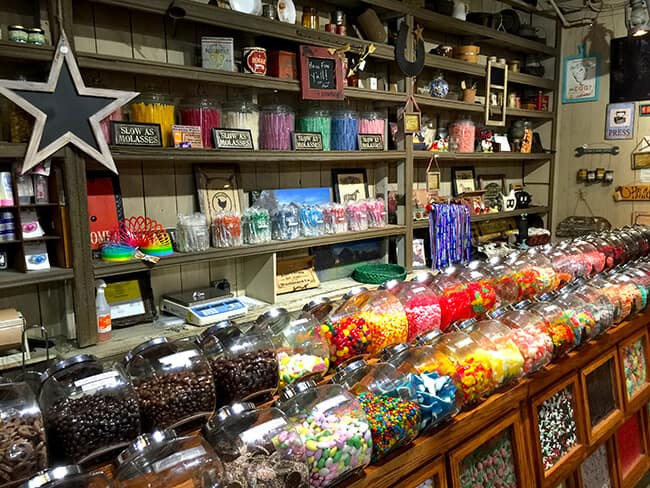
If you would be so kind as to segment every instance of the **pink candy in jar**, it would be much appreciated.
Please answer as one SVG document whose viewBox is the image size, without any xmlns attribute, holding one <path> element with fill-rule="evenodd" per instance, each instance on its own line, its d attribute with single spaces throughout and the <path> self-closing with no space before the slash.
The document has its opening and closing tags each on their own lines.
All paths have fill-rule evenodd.
<svg viewBox="0 0 650 488">
<path fill-rule="evenodd" d="M 384 200 L 381 198 L 373 199 L 367 200 L 368 224 L 368 228 L 381 228 L 385 226 L 385 215 L 386 213 Z"/>
<path fill-rule="evenodd" d="M 181 106 L 180 111 L 181 121 L 183 125 L 200 126 L 202 138 L 204 148 L 213 148 L 212 129 L 221 127 L 221 110 L 219 105 L 206 98 L 202 98 L 193 100 Z"/>
<path fill-rule="evenodd" d="M 433 291 L 424 284 L 416 281 L 409 282 L 400 282 L 397 286 L 388 289 L 391 293 L 395 294 L 402 304 L 407 317 L 408 325 L 408 334 L 407 339 L 409 342 L 413 340 L 418 336 L 433 330 L 439 330 L 441 325 L 441 310 L 440 301 Z"/>
<path fill-rule="evenodd" d="M 361 114 L 358 125 L 359 134 L 380 134 L 385 140 L 386 120 L 382 115 L 377 112 L 366 112 Z"/>
<path fill-rule="evenodd" d="M 295 117 L 293 112 L 289 107 L 282 105 L 272 105 L 263 107 L 260 117 L 260 130 L 259 141 L 260 149 L 273 150 L 291 150 L 291 134 L 295 129 Z"/>
<path fill-rule="evenodd" d="M 100 126 L 105 139 L 108 144 L 111 144 L 111 138 L 110 121 L 123 121 L 122 113 L 121 109 L 118 109 L 112 113 L 107 117 L 100 122 Z"/>
<path fill-rule="evenodd" d="M 474 152 L 475 144 L 475 139 L 476 129 L 474 123 L 468 119 L 461 119 L 449 125 L 450 150 L 453 151 L 463 153 L 469 153 Z"/>
<path fill-rule="evenodd" d="M 346 206 L 346 213 L 348 224 L 348 229 L 351 231 L 362 231 L 368 229 L 368 218 L 367 203 L 364 199 L 359 201 L 349 201 Z"/>
</svg>

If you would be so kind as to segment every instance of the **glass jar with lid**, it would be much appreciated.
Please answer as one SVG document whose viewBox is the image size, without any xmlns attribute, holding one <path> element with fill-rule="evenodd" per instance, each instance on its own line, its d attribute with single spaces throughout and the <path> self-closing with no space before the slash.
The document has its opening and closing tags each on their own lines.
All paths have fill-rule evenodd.
<svg viewBox="0 0 650 488">
<path fill-rule="evenodd" d="M 237 100 L 223 105 L 222 118 L 223 116 L 223 128 L 234 129 L 250 130 L 253 143 L 254 149 L 259 149 L 260 127 L 259 129 L 260 119 L 259 109 L 257 105 L 249 101 L 243 100 Z"/>
<path fill-rule="evenodd" d="M 606 255 L 590 242 L 580 239 L 575 239 L 571 245 L 571 250 L 573 254 L 574 260 L 583 263 L 587 272 L 587 277 L 602 272 L 605 268 L 607 259 Z"/>
<path fill-rule="evenodd" d="M 547 254 L 558 277 L 559 284 L 558 288 L 560 288 L 572 280 L 581 277 L 587 276 L 587 265 L 582 260 L 576 259 L 574 254 L 568 244 L 552 246 L 549 250 Z"/>
<path fill-rule="evenodd" d="M 358 142 L 357 138 L 359 131 L 359 121 L 357 112 L 350 110 L 338 110 L 331 114 L 331 150 L 344 151 L 353 151 L 358 149 Z"/>
<path fill-rule="evenodd" d="M 276 353 L 271 336 L 266 332 L 258 330 L 245 334 L 230 321 L 223 321 L 206 329 L 196 340 L 210 363 L 217 394 L 217 406 L 226 405 L 234 401 L 252 401 L 261 402 L 268 401 L 271 395 L 276 392 L 279 382 L 279 367 Z"/>
<path fill-rule="evenodd" d="M 123 448 L 140 434 L 140 419 L 138 401 L 135 391 L 123 368 L 118 365 L 110 366 L 99 361 L 95 356 L 83 354 L 59 361 L 47 369 L 41 376 L 41 387 L 39 397 L 39 402 L 44 412 L 45 424 L 49 444 L 58 446 L 56 450 L 50 452 L 51 463 L 76 463 L 85 462 L 97 455 Z"/>
<path fill-rule="evenodd" d="M 647 304 L 647 295 L 645 287 L 636 285 L 635 281 L 628 275 L 621 272 L 619 273 L 613 273 L 609 279 L 616 285 L 624 309 L 630 309 L 629 318 L 643 311 Z"/>
<path fill-rule="evenodd" d="M 491 358 L 487 351 L 465 332 L 451 332 L 442 336 L 435 346 L 440 351 L 450 358 L 455 367 L 460 383 L 464 406 L 475 404 L 491 394 L 496 386 L 492 367 Z"/>
<path fill-rule="evenodd" d="M 581 341 L 581 329 L 574 324 L 564 312 L 563 308 L 552 302 L 556 295 L 552 293 L 548 293 L 541 296 L 538 301 L 529 305 L 528 309 L 537 314 L 546 322 L 547 330 L 550 335 L 553 342 L 554 353 L 554 357 L 562 357 L 579 345 Z"/>
<path fill-rule="evenodd" d="M 621 229 L 621 231 L 628 235 L 631 240 L 633 240 L 636 251 L 637 257 L 647 256 L 650 251 L 650 242 L 648 238 L 649 236 L 644 235 L 643 228 L 644 227 L 637 225 L 633 226 L 626 226 Z"/>
<path fill-rule="evenodd" d="M 597 289 L 602 295 L 608 299 L 613 308 L 613 326 L 617 325 L 623 321 L 631 312 L 631 302 L 624 302 L 621 295 L 619 294 L 618 285 L 609 280 L 609 279 L 606 275 L 602 273 L 593 277 L 589 281 L 589 285 Z"/>
<path fill-rule="evenodd" d="M 181 124 L 186 125 L 197 126 L 201 128 L 202 139 L 204 148 L 214 148 L 212 133 L 212 128 L 221 128 L 221 106 L 215 101 L 205 97 L 198 97 L 183 101 L 179 109 Z"/>
<path fill-rule="evenodd" d="M 470 263 L 459 271 L 458 278 L 466 284 L 471 301 L 471 304 L 474 315 L 478 317 L 483 317 L 490 311 L 498 307 L 499 305 L 497 293 L 491 282 L 490 276 L 486 273 L 478 260 Z"/>
<path fill-rule="evenodd" d="M 365 360 L 357 360 L 337 369 L 337 373 L 332 377 L 332 382 L 344 386 L 357 396 L 366 415 L 370 426 L 373 445 L 372 462 L 378 461 L 397 448 L 407 445 L 418 435 L 420 427 L 420 411 L 416 396 L 407 375 L 400 374 L 395 367 L 390 364 L 381 362 L 372 364 L 368 364 Z"/>
<path fill-rule="evenodd" d="M 554 290 L 559 286 L 559 280 L 550 260 L 540 252 L 533 248 L 527 252 L 518 256 L 513 260 L 512 264 L 515 270 L 515 278 L 520 289 L 519 295 L 521 299 L 527 299 L 535 297 Z"/>
<path fill-rule="evenodd" d="M 589 303 L 585 303 L 583 299 L 576 296 L 565 288 L 562 293 L 556 298 L 555 303 L 562 308 L 566 318 L 572 322 L 574 330 L 580 329 L 581 344 L 585 342 L 589 339 L 598 336 L 597 322 L 595 315 L 595 307 Z"/>
<path fill-rule="evenodd" d="M 609 244 L 610 248 L 610 252 L 613 256 L 613 267 L 615 267 L 626 262 L 627 260 L 627 249 L 624 241 L 614 232 L 609 232 L 601 235 L 602 238 L 606 240 Z"/>
<path fill-rule="evenodd" d="M 310 378 L 317 381 L 323 378 L 329 368 L 329 347 L 318 331 L 319 324 L 316 318 L 310 314 L 306 314 L 294 320 L 285 308 L 273 308 L 258 317 L 252 329 L 254 331 L 265 332 L 271 336 L 278 357 L 280 380 L 279 387 L 281 388 L 296 381 Z"/>
<path fill-rule="evenodd" d="M 544 320 L 537 314 L 528 310 L 522 309 L 507 311 L 499 309 L 490 314 L 490 317 L 499 321 L 509 326 L 512 330 L 510 337 L 519 349 L 524 359 L 524 365 L 523 369 L 524 375 L 530 375 L 546 365 L 551 361 L 553 353 L 553 342 L 551 337 L 548 333 Z"/>
<path fill-rule="evenodd" d="M 307 487 L 309 480 L 309 469 L 303 441 L 296 428 L 281 410 L 273 407 L 256 409 L 254 403 L 242 402 L 220 408 L 203 428 L 203 436 L 209 442 L 224 464 L 226 471 L 238 479 L 247 479 L 251 486 Z"/>
<path fill-rule="evenodd" d="M 376 111 L 370 111 L 368 112 L 363 112 L 360 114 L 358 126 L 359 130 L 359 134 L 377 134 L 381 135 L 384 142 L 384 148 L 387 149 L 387 134 L 386 130 L 388 123 L 386 116 L 380 112 Z"/>
<path fill-rule="evenodd" d="M 392 293 L 400 300 L 407 318 L 408 324 L 407 342 L 411 342 L 418 336 L 435 329 L 440 329 L 441 323 L 441 311 L 440 300 L 429 287 L 416 281 L 409 282 L 400 282 L 398 286 L 389 287 L 388 290 Z"/>
<path fill-rule="evenodd" d="M 163 147 L 169 147 L 173 146 L 172 135 L 172 127 L 175 123 L 175 104 L 172 98 L 164 94 L 156 92 L 149 92 L 141 95 L 130 105 L 130 113 L 131 121 L 145 123 L 160 124 L 162 141 Z"/>
<path fill-rule="evenodd" d="M 311 106 L 304 111 L 297 117 L 296 124 L 296 131 L 303 132 L 313 132 L 321 134 L 322 140 L 323 150 L 328 151 L 330 150 L 331 129 L 331 119 L 329 111 L 317 106 Z"/>
<path fill-rule="evenodd" d="M 387 346 L 407 341 L 408 331 L 408 321 L 403 308 L 399 300 L 387 290 L 378 289 L 370 292 L 367 298 L 361 306 L 358 315 L 367 324 L 370 337 L 370 342 L 368 352 L 372 354 L 376 354 Z"/>
<path fill-rule="evenodd" d="M 295 128 L 295 116 L 293 110 L 289 107 L 285 105 L 270 105 L 262 107 L 259 125 L 260 125 L 259 146 L 261 150 L 291 150 L 291 135 Z"/>
<path fill-rule="evenodd" d="M 77 465 L 68 465 L 64 466 L 57 466 L 41 471 L 24 484 L 21 488 L 112 488 L 114 485 L 103 473 L 99 472 L 84 473 L 82 469 Z"/>
<path fill-rule="evenodd" d="M 474 122 L 467 117 L 463 117 L 450 124 L 449 125 L 449 148 L 451 152 L 469 153 L 474 152 L 475 146 L 476 128 Z M 463 193 L 462 192 L 459 188 L 459 193 Z"/>
<path fill-rule="evenodd" d="M 486 319 L 475 323 L 466 331 L 487 353 L 491 357 L 491 361 L 494 378 L 495 383 L 500 386 L 508 384 L 521 378 L 523 374 L 524 359 L 518 347 L 511 338 L 511 329 L 503 323 L 493 319 Z"/>
<path fill-rule="evenodd" d="M 490 261 L 478 267 L 482 272 L 490 277 L 490 283 L 494 289 L 498 299 L 499 306 L 506 306 L 519 300 L 519 288 L 514 277 L 514 270 L 500 257 L 490 259 Z"/>
<path fill-rule="evenodd" d="M 124 366 L 135 388 L 138 399 L 142 429 L 146 433 L 155 429 L 176 427 L 201 417 L 209 416 L 215 407 L 215 388 L 209 363 L 195 344 L 186 340 L 170 341 L 166 338 L 162 337 L 144 342 L 127 353 L 124 360 Z"/>
<path fill-rule="evenodd" d="M 0 484 L 15 483 L 29 478 L 44 468 L 48 465 L 48 457 L 45 432 L 42 414 L 35 395 L 27 383 L 22 382 L 12 383 L 3 378 L 0 382 L 0 429 L 2 433 L 0 437 Z"/>
<path fill-rule="evenodd" d="M 221 486 L 228 486 L 223 464 L 208 442 L 200 436 L 178 436 L 173 430 L 155 431 L 149 434 L 141 435 L 128 447 L 119 454 L 115 462 L 115 480 L 120 488 L 163 487 L 206 488 Z M 229 485 L 236 487 L 246 486 L 241 483 Z"/>
<path fill-rule="evenodd" d="M 640 256 L 641 250 L 636 236 L 631 233 L 625 228 L 621 228 L 616 230 L 616 234 L 619 239 L 624 243 L 626 251 L 626 261 L 632 261 L 636 259 Z"/>
<path fill-rule="evenodd" d="M 305 445 L 310 474 L 309 481 L 311 486 L 326 487 L 335 485 L 344 479 L 363 470 L 371 462 L 372 450 L 372 439 L 367 418 L 361 405 L 355 396 L 336 383 L 318 386 L 311 380 L 290 385 L 281 391 L 276 405 L 283 411 L 295 426 Z"/>
<path fill-rule="evenodd" d="M 596 336 L 601 334 L 614 325 L 614 308 L 609 299 L 598 289 L 587 283 L 578 282 L 574 288 L 572 286 L 571 293 L 577 297 L 582 299 L 591 306 L 594 317 L 596 321 L 594 334 Z"/>
<path fill-rule="evenodd" d="M 459 272 L 460 268 L 453 266 L 444 270 L 430 286 L 430 287 L 439 298 L 441 307 L 441 329 L 446 332 L 452 323 L 465 320 L 473 317 L 472 300 L 467 286 L 459 277 Z"/>
</svg>

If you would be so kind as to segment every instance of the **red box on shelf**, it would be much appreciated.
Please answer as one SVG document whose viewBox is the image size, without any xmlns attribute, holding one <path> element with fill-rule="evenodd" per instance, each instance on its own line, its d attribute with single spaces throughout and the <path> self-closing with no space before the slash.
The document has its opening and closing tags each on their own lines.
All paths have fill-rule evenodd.
<svg viewBox="0 0 650 488">
<path fill-rule="evenodd" d="M 268 75 L 273 77 L 289 79 L 297 79 L 297 71 L 296 54 L 288 51 L 271 51 L 268 56 Z"/>
</svg>

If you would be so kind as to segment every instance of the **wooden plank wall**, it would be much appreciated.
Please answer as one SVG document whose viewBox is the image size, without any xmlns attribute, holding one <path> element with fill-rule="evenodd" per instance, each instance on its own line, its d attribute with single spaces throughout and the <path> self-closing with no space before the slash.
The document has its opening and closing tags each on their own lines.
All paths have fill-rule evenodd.
<svg viewBox="0 0 650 488">
<path fill-rule="evenodd" d="M 75 2 L 74 37 L 76 49 L 81 52 L 92 53 L 184 65 L 197 65 L 196 46 L 200 45 L 201 35 L 229 35 L 222 29 L 186 22 L 173 23 L 161 16 L 125 10 L 87 2 Z M 125 215 L 145 215 L 155 219 L 167 228 L 175 226 L 177 213 L 187 214 L 198 210 L 192 164 L 180 162 L 172 164 L 153 161 L 118 162 Z M 327 187 L 332 186 L 331 169 L 342 167 L 360 167 L 354 163 L 323 164 L 316 162 L 301 162 L 292 166 L 265 163 L 258 165 L 240 165 L 239 182 L 245 192 L 257 189 Z M 192 264 L 152 271 L 152 285 L 156 301 L 164 293 L 206 286 L 213 280 L 224 278 L 229 280 L 233 289 L 241 293 L 245 291 L 242 260 L 212 261 L 209 266 Z M 159 90 L 177 97 L 207 95 L 222 103 L 244 96 L 250 96 L 252 90 L 230 88 L 206 83 L 191 83 L 181 80 L 103 73 L 90 74 L 97 83 L 113 88 L 134 89 L 141 91 Z M 255 94 L 260 104 L 271 103 L 287 103 L 295 109 L 299 106 L 297 96 L 288 94 Z M 367 168 L 370 194 L 375 195 L 375 182 L 388 178 L 388 170 L 371 166 Z M 370 105 L 363 104 L 352 106 L 362 111 L 369 109 Z M 305 250 L 291 255 L 305 255 Z M 242 202 L 242 208 L 246 208 L 248 202 Z"/>
</svg>

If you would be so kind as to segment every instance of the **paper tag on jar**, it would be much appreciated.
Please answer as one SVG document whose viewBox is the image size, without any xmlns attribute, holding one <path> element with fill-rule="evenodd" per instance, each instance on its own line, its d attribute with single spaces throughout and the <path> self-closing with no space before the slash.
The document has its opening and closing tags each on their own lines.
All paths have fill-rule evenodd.
<svg viewBox="0 0 650 488">
<path fill-rule="evenodd" d="M 189 366 L 191 365 L 191 360 L 194 356 L 198 355 L 198 351 L 194 350 L 187 350 L 159 358 L 159 362 L 163 365 L 171 368 L 175 368 Z"/>
<path fill-rule="evenodd" d="M 115 371 L 111 371 L 91 376 L 74 382 L 74 386 L 81 389 L 85 392 L 98 390 L 102 388 L 117 386 L 118 382 L 119 373 Z"/>
<path fill-rule="evenodd" d="M 272 432 L 280 428 L 284 428 L 288 422 L 282 418 L 276 418 L 246 430 L 239 435 L 240 439 L 247 445 L 254 445 L 257 440 L 264 438 L 267 433 Z"/>
<path fill-rule="evenodd" d="M 314 410 L 321 414 L 325 414 L 330 408 L 336 407 L 348 401 L 348 398 L 344 395 L 340 394 L 333 397 L 322 402 L 315 406 Z"/>
<path fill-rule="evenodd" d="M 197 446 L 171 455 L 157 462 L 153 463 L 152 468 L 155 473 L 159 473 L 168 469 L 182 462 L 188 461 L 196 458 L 205 455 L 206 451 L 202 446 Z"/>
</svg>

